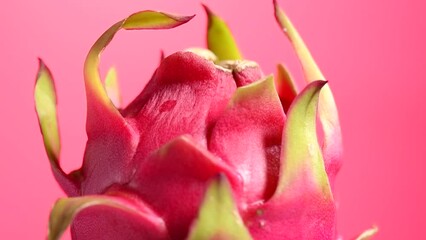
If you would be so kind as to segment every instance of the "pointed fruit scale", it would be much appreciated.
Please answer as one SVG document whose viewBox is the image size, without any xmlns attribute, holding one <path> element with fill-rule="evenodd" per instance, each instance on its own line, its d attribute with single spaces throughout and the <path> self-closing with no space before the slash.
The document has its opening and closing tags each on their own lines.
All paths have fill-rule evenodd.
<svg viewBox="0 0 426 240">
<path fill-rule="evenodd" d="M 137 191 L 138 195 L 152 207 L 155 212 L 162 216 L 166 224 L 172 239 L 183 239 L 187 236 L 191 222 L 195 219 L 204 194 L 211 179 L 221 173 L 225 174 L 231 182 L 232 186 L 237 192 L 241 191 L 241 178 L 230 166 L 211 153 L 201 145 L 197 144 L 190 136 L 185 135 L 177 138 L 166 144 L 153 154 L 145 161 L 141 164 L 135 173 L 135 177 L 129 185 L 133 190 Z"/>
<path fill-rule="evenodd" d="M 245 184 L 251 187 L 245 189 L 241 201 L 248 204 L 258 201 L 260 199 L 267 199 L 272 196 L 278 182 L 280 154 L 281 135 L 285 120 L 285 117 L 275 87 L 273 77 L 270 76 L 237 89 L 230 101 L 227 108 L 222 115 L 217 121 L 212 131 L 209 141 L 209 150 L 219 156 L 241 173 Z M 241 139 L 251 139 L 248 141 L 241 141 Z"/>
<path fill-rule="evenodd" d="M 131 15 L 127 18 L 123 20 L 122 28 L 128 30 L 154 29 L 167 29 L 174 28 L 186 23 L 192 19 L 196 15 L 188 16 L 180 16 L 158 11 L 146 10 L 147 11 L 142 11 L 135 13 Z"/>
<path fill-rule="evenodd" d="M 358 236 L 359 237 L 354 238 L 354 240 L 369 240 L 373 239 L 373 238 L 377 233 L 378 232 L 378 228 L 376 227 L 372 227 L 372 228 L 365 231 Z"/>
<path fill-rule="evenodd" d="M 332 195 L 324 165 L 323 159 L 320 147 L 318 142 L 316 128 L 316 117 L 318 101 L 321 88 L 325 86 L 326 81 L 314 81 L 307 86 L 296 98 L 291 106 L 287 115 L 287 119 L 283 134 L 283 143 L 281 153 L 281 170 L 279 184 L 274 197 L 285 194 L 288 198 L 296 194 L 304 195 L 304 190 L 311 191 L 318 191 L 323 196 L 332 200 Z"/>
<path fill-rule="evenodd" d="M 160 52 L 160 59 L 159 64 L 161 64 L 161 63 L 164 59 L 166 56 L 165 52 L 166 51 L 162 50 Z"/>
<path fill-rule="evenodd" d="M 59 199 L 55 204 L 50 215 L 48 240 L 58 240 L 71 223 L 73 224 L 72 233 L 73 239 L 136 239 L 168 239 L 168 234 L 163 220 L 151 210 L 144 203 L 137 200 L 129 201 L 133 197 L 125 196 L 94 195 L 88 196 Z"/>
<path fill-rule="evenodd" d="M 198 217 L 194 222 L 188 238 L 188 240 L 213 240 L 217 239 L 236 240 L 250 240 L 252 239 L 240 216 L 232 195 L 232 190 L 225 176 L 223 175 L 219 175 L 211 182 L 204 196 L 204 200 L 200 207 Z"/>
<path fill-rule="evenodd" d="M 324 134 L 324 141 L 323 146 L 324 158 L 328 175 L 333 184 L 335 176 L 340 168 L 341 164 L 342 145 L 340 124 L 337 109 L 332 92 L 329 86 L 325 86 L 321 92 L 319 108 L 319 114 Z M 298 56 L 304 70 L 306 80 L 308 83 L 317 80 L 326 80 L 300 35 L 290 20 L 281 8 L 277 4 L 276 0 L 274 0 L 275 16 L 284 33 L 290 41 Z"/>
<path fill-rule="evenodd" d="M 56 164 L 58 164 L 58 160 L 60 152 L 60 140 L 57 116 L 57 112 L 56 107 L 57 103 L 56 94 L 55 88 L 52 76 L 49 70 L 42 60 L 40 58 L 39 63 L 39 69 L 36 81 L 35 90 L 35 101 L 36 109 L 39 120 L 40 126 L 43 136 L 45 147 L 50 160 Z"/>
<path fill-rule="evenodd" d="M 262 96 L 270 101 L 274 101 L 279 100 L 274 82 L 273 76 L 268 76 L 264 78 L 254 81 L 250 84 L 238 88 L 235 92 L 229 104 L 234 105 L 244 101 L 250 100 L 253 98 Z"/>
<path fill-rule="evenodd" d="M 294 99 L 297 95 L 298 91 L 296 87 L 296 84 L 290 73 L 286 67 L 282 64 L 278 64 L 277 67 L 277 79 L 276 77 L 277 88 L 278 94 L 279 96 L 285 112 L 287 113 L 290 106 Z"/>
<path fill-rule="evenodd" d="M 105 89 L 109 98 L 110 98 L 112 102 L 115 106 L 116 108 L 120 108 L 122 103 L 122 101 L 119 86 L 116 69 L 113 67 L 108 70 L 108 71 L 104 81 Z"/>
<path fill-rule="evenodd" d="M 243 58 L 240 52 L 233 36 L 229 28 L 225 22 L 218 16 L 211 11 L 207 6 L 203 5 L 208 17 L 207 42 L 208 48 L 217 56 L 219 61 L 224 60 L 238 60 Z"/>
<path fill-rule="evenodd" d="M 53 78 L 50 71 L 41 59 L 39 59 L 39 68 L 35 86 L 35 90 L 34 94 L 35 100 L 35 105 L 41 131 L 43 138 L 44 144 L 50 163 L 53 172 L 56 179 L 66 193 L 73 196 L 77 195 L 79 191 L 78 182 L 76 178 L 65 173 L 60 166 L 59 158 L 61 149 L 60 140 L 56 107 L 57 103 L 56 94 Z M 78 176 L 77 172 L 74 176 Z"/>
<path fill-rule="evenodd" d="M 87 56 L 84 67 L 84 73 L 88 107 L 87 126 L 88 135 L 99 134 L 105 130 L 114 126 L 126 125 L 125 121 L 112 103 L 103 87 L 98 70 L 101 53 L 120 29 L 132 30 L 147 29 L 167 29 L 176 27 L 189 21 L 194 16 L 176 16 L 165 13 L 153 11 L 143 11 L 131 15 L 127 18 L 118 22 L 108 29 L 95 43 L 90 50 Z"/>
<path fill-rule="evenodd" d="M 303 40 L 294 26 L 290 20 L 284 12 L 279 6 L 276 0 L 274 0 L 275 17 L 278 23 L 287 37 L 290 41 L 294 48 L 301 62 L 307 81 L 310 82 L 317 80 L 325 80 L 325 78 L 317 65 L 310 52 Z"/>
<path fill-rule="evenodd" d="M 316 134 L 316 114 L 319 95 L 321 88 L 327 83 L 323 81 L 316 81 L 309 84 L 294 100 L 288 112 L 282 140 L 283 144 L 281 149 L 280 178 L 276 191 L 270 200 L 265 203 L 250 209 L 245 219 L 247 224 L 254 239 L 268 239 L 272 240 L 291 239 L 311 239 L 334 240 L 336 234 L 335 223 L 335 205 L 329 184 Z"/>
<path fill-rule="evenodd" d="M 293 239 L 307 239 L 336 240 L 336 224 L 335 213 L 336 211 L 334 202 L 325 199 L 319 194 L 311 192 L 297 198 L 288 198 L 284 195 L 280 196 L 280 199 L 276 198 L 271 200 L 260 206 L 256 206 L 244 215 L 245 224 L 249 228 L 251 236 L 255 239 L 282 240 Z"/>
<path fill-rule="evenodd" d="M 192 17 L 182 17 L 154 11 L 143 11 L 131 15 L 127 18 L 115 24 L 106 31 L 95 43 L 90 50 L 87 56 L 84 67 L 84 71 L 87 101 L 87 117 L 86 128 L 88 139 L 83 165 L 83 170 L 85 181 L 82 185 L 82 191 L 85 194 L 97 194 L 104 191 L 107 187 L 114 183 L 121 184 L 129 181 L 133 170 L 134 158 L 140 139 L 139 131 L 126 119 L 120 113 L 108 97 L 100 79 L 100 75 L 98 71 L 100 58 L 100 54 L 111 41 L 117 32 L 121 29 L 129 30 L 146 29 L 166 29 L 176 27 L 189 21 Z"/>
</svg>

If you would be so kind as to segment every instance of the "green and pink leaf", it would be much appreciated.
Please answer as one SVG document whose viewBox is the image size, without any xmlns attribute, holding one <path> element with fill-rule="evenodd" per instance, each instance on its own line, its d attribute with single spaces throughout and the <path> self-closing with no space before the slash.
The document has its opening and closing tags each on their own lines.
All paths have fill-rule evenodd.
<svg viewBox="0 0 426 240">
<path fill-rule="evenodd" d="M 102 83 L 98 69 L 99 67 L 100 55 L 110 42 L 118 31 L 122 29 L 128 30 L 147 29 L 167 29 L 175 27 L 188 22 L 192 17 L 183 16 L 183 17 L 155 11 L 143 11 L 131 15 L 115 24 L 106 31 L 96 42 L 90 50 L 85 61 L 84 72 L 87 100 L 87 119 L 86 128 L 88 139 L 83 165 L 83 171 L 85 180 L 82 189 L 82 194 L 95 194 L 103 192 L 107 187 L 113 184 L 123 184 L 129 181 L 132 175 L 133 163 L 134 156 L 136 152 L 140 137 L 139 132 L 130 122 L 123 117 L 108 96 Z"/>
<path fill-rule="evenodd" d="M 225 161 L 235 168 L 242 176 L 246 187 L 241 200 L 245 203 L 250 204 L 271 197 L 277 185 L 279 172 L 279 162 L 281 139 L 285 118 L 281 104 L 275 88 L 273 77 L 269 77 L 237 89 L 226 110 L 218 120 L 212 130 L 209 142 L 209 150 L 219 156 Z M 246 141 L 241 141 L 241 139 L 249 139 Z"/>
<path fill-rule="evenodd" d="M 264 204 L 253 207 L 245 218 L 247 225 L 250 229 L 252 236 L 256 239 L 268 239 L 272 240 L 287 239 L 318 239 L 331 240 L 335 238 L 335 205 L 329 184 L 316 134 L 316 117 L 317 107 L 320 90 L 327 82 L 321 81 L 315 81 L 308 85 L 295 99 L 289 110 L 283 135 L 281 152 L 280 175 L 277 189 L 271 199 Z"/>
<path fill-rule="evenodd" d="M 331 183 L 333 183 L 335 177 L 341 166 L 342 143 L 339 119 L 337 109 L 332 92 L 329 86 L 325 86 L 323 90 L 321 91 L 319 107 L 319 117 L 324 134 L 323 150 L 326 169 Z M 305 78 L 308 83 L 318 80 L 326 80 L 326 79 L 319 68 L 306 45 L 296 29 L 290 20 L 284 12 L 278 5 L 276 0 L 274 0 L 275 16 L 284 33 L 290 41 L 298 56 L 303 68 L 305 74 Z"/>
<path fill-rule="evenodd" d="M 205 193 L 211 179 L 221 173 L 226 175 L 235 191 L 240 192 L 242 187 L 241 181 L 241 177 L 223 161 L 209 152 L 205 147 L 199 145 L 189 136 L 181 136 L 166 144 L 153 154 L 145 161 L 143 161 L 135 173 L 135 177 L 129 185 L 145 201 L 158 213 L 162 216 L 166 224 L 172 239 L 183 239 L 188 235 L 189 227 L 196 217 Z"/>
<path fill-rule="evenodd" d="M 233 36 L 229 28 L 223 19 L 222 19 L 211 11 L 207 6 L 203 5 L 208 17 L 207 41 L 207 45 L 209 49 L 217 56 L 219 61 L 226 60 L 238 60 L 243 58 L 240 52 Z"/>
<path fill-rule="evenodd" d="M 239 214 L 238 209 L 234 201 L 232 191 L 228 182 L 224 175 L 219 175 L 211 182 L 204 197 L 204 199 L 199 211 L 197 219 L 192 225 L 188 240 L 198 240 L 202 239 L 207 240 L 214 240 L 218 239 L 231 240 L 248 240 L 252 239 Z"/>
<path fill-rule="evenodd" d="M 298 93 L 295 82 L 290 73 L 284 65 L 278 63 L 277 68 L 277 74 L 276 81 L 278 94 L 279 96 L 285 112 L 287 113 L 291 104 Z"/>
<path fill-rule="evenodd" d="M 73 239 L 81 239 L 85 240 L 100 239 L 132 239 L 136 240 L 141 239 L 152 239 L 165 240 L 169 239 L 168 232 L 164 222 L 161 217 L 154 213 L 147 205 L 131 196 L 124 193 L 114 193 L 114 195 L 98 195 L 68 198 L 59 199 L 55 204 L 50 215 L 48 240 L 58 240 L 71 223 L 72 225 L 71 231 Z"/>
<path fill-rule="evenodd" d="M 79 171 L 69 175 L 62 170 L 59 159 L 61 149 L 60 138 L 57 115 L 57 98 L 53 78 L 51 72 L 41 59 L 39 59 L 39 68 L 36 81 L 34 93 L 36 111 L 38 117 L 40 129 L 43 137 L 44 144 L 54 176 L 64 191 L 71 196 L 75 196 L 79 194 L 80 190 Z"/>
</svg>

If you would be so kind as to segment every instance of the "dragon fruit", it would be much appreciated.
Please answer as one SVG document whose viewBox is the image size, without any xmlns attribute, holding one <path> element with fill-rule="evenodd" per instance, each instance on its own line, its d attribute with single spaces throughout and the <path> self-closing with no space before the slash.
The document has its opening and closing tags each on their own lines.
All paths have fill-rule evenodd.
<svg viewBox="0 0 426 240">
<path fill-rule="evenodd" d="M 58 239 L 70 224 L 72 239 L 271 239 L 337 239 L 336 226 L 336 204 L 333 198 L 333 183 L 341 163 L 341 135 L 336 107 L 331 90 L 298 33 L 284 13 L 274 1 L 276 19 L 294 47 L 304 70 L 307 86 L 299 93 L 287 69 L 280 63 L 276 77 L 264 75 L 257 63 L 243 59 L 229 28 L 221 18 L 205 7 L 208 16 L 207 49 L 194 48 L 172 54 L 162 59 L 153 76 L 139 96 L 125 108 L 120 107 L 118 86 L 114 68 L 109 71 L 103 85 L 98 69 L 100 54 L 119 30 L 174 28 L 189 21 L 193 16 L 179 16 L 153 11 L 144 11 L 133 14 L 109 28 L 95 43 L 88 54 L 84 68 L 84 75 L 87 98 L 87 144 L 81 168 L 68 174 L 61 169 L 59 160 L 60 146 L 56 109 L 56 96 L 51 72 L 41 59 L 35 89 L 35 102 L 44 143 L 54 176 L 69 198 L 59 199 L 54 205 L 50 218 L 48 239 Z M 356 239 L 368 239 L 375 233 L 376 229 L 370 229 Z M 317 135 L 317 110 L 323 135 L 320 139 Z"/>
</svg>

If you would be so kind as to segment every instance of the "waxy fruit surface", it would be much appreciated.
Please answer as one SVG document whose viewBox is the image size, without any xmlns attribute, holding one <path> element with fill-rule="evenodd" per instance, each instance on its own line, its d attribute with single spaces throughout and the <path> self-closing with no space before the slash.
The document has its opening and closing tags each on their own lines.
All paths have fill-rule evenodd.
<svg viewBox="0 0 426 240">
<path fill-rule="evenodd" d="M 191 239 L 249 239 L 266 240 L 301 239 L 339 239 L 336 229 L 336 203 L 333 197 L 333 183 L 341 164 L 341 134 L 336 106 L 329 86 L 298 33 L 282 10 L 274 3 L 276 20 L 295 50 L 303 67 L 307 84 L 299 91 L 287 69 L 282 64 L 278 64 L 276 76 L 264 74 L 256 62 L 244 59 L 228 27 L 221 18 L 205 7 L 208 18 L 207 49 L 192 48 L 164 56 L 149 82 L 138 96 L 128 106 L 122 107 L 115 69 L 111 69 L 103 81 L 98 70 L 101 53 L 119 30 L 156 29 L 174 28 L 191 20 L 192 16 L 178 16 L 155 11 L 144 11 L 133 14 L 110 27 L 96 42 L 88 53 L 84 68 L 84 76 L 87 99 L 87 143 L 81 168 L 66 174 L 60 167 L 60 145 L 56 109 L 56 96 L 51 72 L 41 59 L 35 90 L 35 101 L 43 138 L 54 176 L 68 197 L 57 201 L 51 213 L 49 228 L 49 239 L 58 239 L 70 224 L 73 239 Z M 373 228 L 356 239 L 368 239 L 377 231 Z"/>
</svg>

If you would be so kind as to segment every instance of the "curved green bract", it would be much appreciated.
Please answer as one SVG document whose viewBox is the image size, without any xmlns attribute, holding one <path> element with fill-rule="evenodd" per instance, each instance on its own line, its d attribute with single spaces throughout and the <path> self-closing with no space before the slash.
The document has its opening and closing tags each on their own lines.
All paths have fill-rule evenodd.
<svg viewBox="0 0 426 240">
<path fill-rule="evenodd" d="M 226 60 L 238 60 L 243 58 L 240 52 L 233 36 L 230 30 L 227 25 L 220 17 L 216 15 L 207 7 L 203 5 L 207 14 L 208 18 L 207 41 L 208 49 L 212 51 L 218 58 L 219 61 Z"/>
<path fill-rule="evenodd" d="M 39 71 L 37 76 L 34 95 L 35 101 L 36 110 L 44 142 L 45 148 L 47 152 L 51 164 L 58 165 L 58 161 L 61 147 L 60 143 L 60 139 L 58 125 L 56 105 L 57 103 L 55 88 L 52 76 L 49 70 L 40 58 L 39 61 Z"/>
<path fill-rule="evenodd" d="M 116 108 L 120 108 L 121 106 L 121 96 L 118 82 L 117 73 L 116 69 L 112 66 L 108 71 L 104 81 L 105 89 L 109 98 L 110 98 L 113 104 L 114 104 Z"/>
<path fill-rule="evenodd" d="M 341 131 L 337 109 L 332 92 L 329 86 L 325 86 L 321 91 L 319 107 L 319 117 L 324 133 L 324 141 L 323 150 L 326 161 L 326 165 L 329 169 L 327 171 L 332 182 L 335 175 L 340 167 L 340 158 L 342 150 Z M 293 24 L 281 8 L 277 4 L 276 0 L 274 0 L 275 16 L 284 33 L 290 41 L 298 56 L 304 71 L 305 78 L 308 83 L 318 80 L 326 80 L 324 76 L 313 58 L 309 50 Z"/>
<path fill-rule="evenodd" d="M 264 95 L 268 97 L 271 102 L 276 102 L 279 106 L 279 96 L 278 96 L 276 88 L 275 89 L 274 79 L 272 75 L 270 75 L 263 78 L 248 85 L 241 87 L 237 88 L 237 89 L 232 97 L 229 104 L 233 104 L 247 100 L 252 99 L 259 95 Z"/>
<path fill-rule="evenodd" d="M 55 204 L 51 212 L 49 221 L 49 225 L 48 240 L 56 240 L 60 238 L 64 232 L 72 222 L 77 215 L 83 210 L 91 207 L 101 205 L 105 206 L 132 214 L 140 215 L 142 213 L 132 206 L 128 205 L 116 198 L 108 196 L 99 196 L 88 196 L 68 198 L 63 198 L 58 200 Z"/>
<path fill-rule="evenodd" d="M 239 240 L 248 240 L 252 239 L 241 218 L 236 207 L 229 184 L 224 175 L 221 175 L 212 181 L 206 193 L 197 219 L 191 230 L 188 240 L 212 240 L 216 239 Z"/>
<path fill-rule="evenodd" d="M 299 187 L 308 188 L 314 187 L 314 191 L 320 191 L 324 197 L 331 198 L 332 196 L 326 172 L 320 147 L 317 139 L 316 126 L 316 118 L 317 108 L 320 90 L 327 83 L 324 81 L 315 81 L 308 85 L 295 99 L 289 110 L 286 123 L 283 134 L 283 141 L 281 157 L 281 170 L 279 183 L 275 195 L 279 195 L 284 194 L 288 195 L 297 194 L 305 194 Z"/>
<path fill-rule="evenodd" d="M 56 95 L 53 78 L 50 71 L 41 59 L 39 59 L 39 68 L 34 91 L 35 105 L 44 144 L 53 174 L 62 188 L 68 195 L 73 196 L 77 195 L 79 191 L 79 180 L 78 180 L 80 172 L 76 171 L 68 175 L 63 171 L 60 165 L 60 160 L 59 160 L 61 148 L 60 137 L 58 125 L 56 103 L 57 105 Z"/>
<path fill-rule="evenodd" d="M 185 23 L 192 19 L 195 16 L 179 16 L 167 13 L 149 10 L 143 11 L 135 13 L 126 18 L 123 23 L 121 27 L 124 29 L 129 30 L 152 29 L 167 29 L 176 27 Z"/>
<path fill-rule="evenodd" d="M 278 64 L 277 67 L 277 88 L 279 96 L 285 112 L 287 113 L 290 106 L 296 96 L 298 91 L 294 80 L 287 68 L 282 64 Z"/>
<path fill-rule="evenodd" d="M 289 89 L 291 91 L 292 95 L 296 96 L 298 91 L 297 90 L 296 84 L 288 69 L 282 64 L 278 64 L 277 67 L 277 73 L 278 81 L 282 83 L 280 84 L 286 85 Z"/>
<path fill-rule="evenodd" d="M 274 0 L 275 14 L 277 21 L 281 27 L 283 31 L 292 44 L 300 60 L 304 70 L 305 76 L 308 82 L 311 82 L 317 80 L 325 80 L 323 75 L 312 56 L 309 50 L 305 44 L 303 40 L 294 26 L 290 20 L 284 12 L 278 5 L 276 1 Z"/>
<path fill-rule="evenodd" d="M 373 238 L 377 233 L 378 232 L 378 228 L 377 227 L 373 227 L 369 229 L 360 234 L 359 236 L 354 239 L 355 240 L 369 240 Z"/>
<path fill-rule="evenodd" d="M 176 16 L 165 13 L 153 11 L 142 11 L 131 15 L 129 17 L 118 22 L 108 29 L 95 43 L 90 50 L 87 56 L 84 67 L 85 85 L 86 89 L 88 109 L 87 124 L 88 133 L 91 131 L 104 131 L 101 127 L 97 126 L 101 122 L 108 117 L 110 122 L 116 122 L 117 125 L 125 125 L 125 122 L 122 117 L 109 98 L 103 86 L 98 69 L 99 67 L 99 58 L 101 53 L 120 29 L 132 30 L 143 29 L 167 29 L 176 27 L 189 21 L 194 16 Z"/>
</svg>

